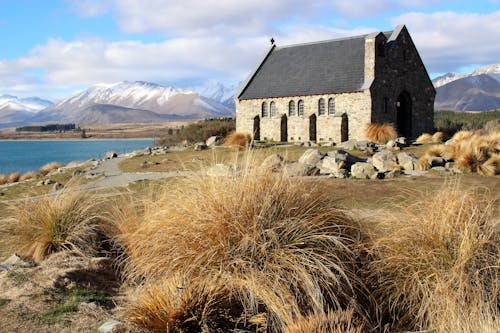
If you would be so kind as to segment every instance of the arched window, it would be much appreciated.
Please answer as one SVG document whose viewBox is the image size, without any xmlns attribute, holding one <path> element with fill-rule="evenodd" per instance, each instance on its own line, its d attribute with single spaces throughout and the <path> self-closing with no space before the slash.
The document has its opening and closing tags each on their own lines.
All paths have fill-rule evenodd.
<svg viewBox="0 0 500 333">
<path fill-rule="evenodd" d="M 303 100 L 299 100 L 298 103 L 298 114 L 299 116 L 303 116 L 304 114 L 304 104 Z"/>
<path fill-rule="evenodd" d="M 262 118 L 267 117 L 268 117 L 268 111 L 267 104 L 268 103 L 264 102 L 263 101 L 261 109 L 262 117 Z"/>
<path fill-rule="evenodd" d="M 328 115 L 334 115 L 335 113 L 335 102 L 334 98 L 330 98 L 328 101 Z"/>
<path fill-rule="evenodd" d="M 322 98 L 320 98 L 318 102 L 318 115 L 324 115 L 325 113 L 325 100 Z"/>
<path fill-rule="evenodd" d="M 270 116 L 273 117 L 276 115 L 276 105 L 274 101 L 271 101 L 270 104 Z"/>
<path fill-rule="evenodd" d="M 292 99 L 289 103 L 289 113 L 288 111 L 289 116 L 295 116 L 296 112 L 295 107 L 295 103 Z"/>
</svg>

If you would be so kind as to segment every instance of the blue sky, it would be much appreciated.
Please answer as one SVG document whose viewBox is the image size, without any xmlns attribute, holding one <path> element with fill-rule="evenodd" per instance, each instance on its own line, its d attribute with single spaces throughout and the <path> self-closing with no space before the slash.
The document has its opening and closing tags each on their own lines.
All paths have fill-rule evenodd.
<svg viewBox="0 0 500 333">
<path fill-rule="evenodd" d="M 57 100 L 92 84 L 140 80 L 184 87 L 201 85 L 210 80 L 217 80 L 227 84 L 233 84 L 243 80 L 265 51 L 272 36 L 279 45 L 320 40 L 394 29 L 397 24 L 406 24 L 432 78 L 448 71 L 463 73 L 476 67 L 500 62 L 500 0 L 455 1 L 441 0 L 407 0 L 403 2 L 391 0 L 328 0 L 246 0 L 48 0 L 0 0 L 0 36 L 3 45 L 0 55 L 0 94 L 7 93 L 25 97 L 35 95 Z"/>
</svg>

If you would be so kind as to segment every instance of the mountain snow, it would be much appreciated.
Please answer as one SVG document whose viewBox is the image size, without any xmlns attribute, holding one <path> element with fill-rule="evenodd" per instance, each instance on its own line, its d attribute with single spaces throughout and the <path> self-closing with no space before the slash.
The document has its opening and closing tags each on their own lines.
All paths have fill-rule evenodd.
<svg viewBox="0 0 500 333">
<path fill-rule="evenodd" d="M 481 74 L 485 74 L 500 82 L 500 64 L 494 64 L 492 65 L 484 66 L 479 68 L 475 70 L 471 73 L 465 74 L 447 73 L 432 80 L 435 88 L 437 88 L 449 83 L 463 78 L 481 75 Z"/>
<path fill-rule="evenodd" d="M 45 100 L 37 97 L 21 98 L 16 97 L 18 96 L 8 95 L 0 95 L 0 109 L 5 109 L 21 111 L 25 111 L 35 113 L 49 106 L 53 105 L 52 101 Z"/>
</svg>

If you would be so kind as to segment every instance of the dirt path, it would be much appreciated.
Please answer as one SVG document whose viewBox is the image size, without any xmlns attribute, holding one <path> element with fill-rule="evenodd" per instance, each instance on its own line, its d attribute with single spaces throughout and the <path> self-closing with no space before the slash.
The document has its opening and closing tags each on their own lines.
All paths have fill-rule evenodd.
<svg viewBox="0 0 500 333">
<path fill-rule="evenodd" d="M 120 163 L 130 157 L 128 156 L 120 156 L 116 158 L 101 161 L 99 165 L 91 171 L 96 174 L 102 174 L 104 177 L 84 185 L 85 188 L 96 189 L 118 187 L 125 187 L 129 184 L 137 181 L 148 180 L 153 180 L 174 177 L 193 175 L 195 172 L 185 171 L 159 172 L 129 173 L 124 173 L 119 167 Z"/>
</svg>

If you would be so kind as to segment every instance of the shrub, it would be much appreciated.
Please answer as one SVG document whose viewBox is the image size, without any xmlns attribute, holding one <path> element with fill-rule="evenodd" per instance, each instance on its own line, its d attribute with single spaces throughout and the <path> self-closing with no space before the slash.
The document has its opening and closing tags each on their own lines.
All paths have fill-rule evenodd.
<svg viewBox="0 0 500 333">
<path fill-rule="evenodd" d="M 477 191 L 462 189 L 456 181 L 447 184 L 435 195 L 423 195 L 421 199 L 411 204 L 405 204 L 401 214 L 380 216 L 378 222 L 368 227 L 372 234 L 372 252 L 374 260 L 369 263 L 369 275 L 375 288 L 375 295 L 386 316 L 398 328 L 443 332 L 459 332 L 451 327 L 466 326 L 495 325 L 493 318 L 498 317 L 499 270 L 498 259 L 500 254 L 499 231 L 499 221 L 495 217 L 495 207 L 493 199 Z"/>
<path fill-rule="evenodd" d="M 188 143 L 205 142 L 210 136 L 217 136 L 224 137 L 235 130 L 235 120 L 231 118 L 226 118 L 224 119 L 213 119 L 195 122 L 179 129 L 176 133 L 171 129 L 168 130 L 167 135 L 160 138 L 159 145 L 165 145 L 178 144 L 184 141 Z"/>
<path fill-rule="evenodd" d="M 61 163 L 55 162 L 51 162 L 46 164 L 39 169 L 39 172 L 40 174 L 45 176 L 46 175 L 52 171 L 57 169 L 63 166 Z"/>
<path fill-rule="evenodd" d="M 225 146 L 232 147 L 240 149 L 249 147 L 251 143 L 252 138 L 250 134 L 246 133 L 232 132 L 225 138 L 224 143 Z"/>
<path fill-rule="evenodd" d="M 445 135 L 443 132 L 437 131 L 439 132 L 435 132 L 432 136 L 432 142 L 440 143 L 443 142 Z"/>
<path fill-rule="evenodd" d="M 8 183 L 8 176 L 4 174 L 0 174 L 0 185 L 4 185 L 4 184 Z"/>
<path fill-rule="evenodd" d="M 190 179 L 174 189 L 170 188 L 155 200 L 145 204 L 143 219 L 136 228 L 132 228 L 118 236 L 118 241 L 125 250 L 127 257 L 125 272 L 128 279 L 148 282 L 161 280 L 165 276 L 183 275 L 189 280 L 200 278 L 217 280 L 235 294 L 248 316 L 253 316 L 265 310 L 270 332 L 277 332 L 300 315 L 309 312 L 324 312 L 327 305 L 336 308 L 346 307 L 355 297 L 356 291 L 360 289 L 356 271 L 358 237 L 357 224 L 343 212 L 334 208 L 328 195 L 316 188 L 306 189 L 302 181 L 290 179 L 283 174 L 261 174 L 258 170 L 247 165 L 237 177 L 207 177 Z"/>
<path fill-rule="evenodd" d="M 382 123 L 384 124 L 371 123 L 366 125 L 365 130 L 365 135 L 368 140 L 376 142 L 381 144 L 386 143 L 390 140 L 393 140 L 397 138 L 397 133 L 393 125 L 394 124 Z"/>
<path fill-rule="evenodd" d="M 96 210 L 97 200 L 85 192 L 66 187 L 53 196 L 48 196 L 38 199 L 28 199 L 17 201 L 9 205 L 10 217 L 0 220 L 0 244 L 3 250 L 29 257 L 38 262 L 43 260 L 48 254 L 68 249 L 92 254 L 97 247 L 97 237 L 99 228 L 100 218 Z"/>
<path fill-rule="evenodd" d="M 7 179 L 8 183 L 14 183 L 18 182 L 21 176 L 22 175 L 18 172 L 14 172 L 10 174 L 9 175 Z"/>
</svg>

